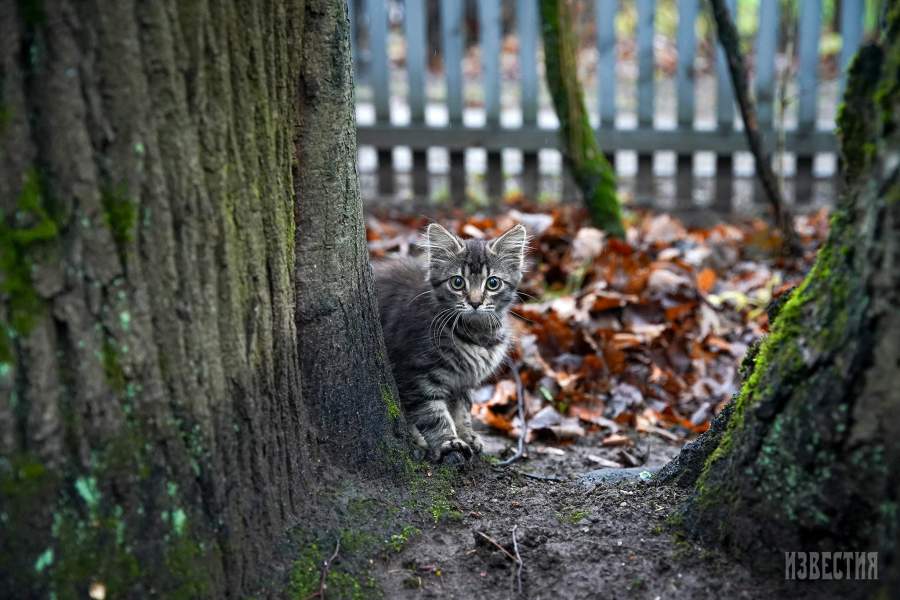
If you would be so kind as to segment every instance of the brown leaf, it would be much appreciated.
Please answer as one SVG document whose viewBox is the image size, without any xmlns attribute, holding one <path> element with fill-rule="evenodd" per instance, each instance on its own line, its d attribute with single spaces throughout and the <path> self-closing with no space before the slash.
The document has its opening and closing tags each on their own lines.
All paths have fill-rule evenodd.
<svg viewBox="0 0 900 600">
<path fill-rule="evenodd" d="M 622 434 L 614 433 L 607 436 L 602 440 L 601 444 L 606 447 L 628 446 L 633 445 L 632 439 L 627 436 Z"/>
</svg>

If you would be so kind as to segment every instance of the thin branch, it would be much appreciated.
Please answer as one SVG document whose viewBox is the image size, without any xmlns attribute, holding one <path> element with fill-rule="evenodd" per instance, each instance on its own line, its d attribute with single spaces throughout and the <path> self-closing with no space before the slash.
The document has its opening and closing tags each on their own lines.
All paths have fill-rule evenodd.
<svg viewBox="0 0 900 600">
<path fill-rule="evenodd" d="M 569 479 L 556 476 L 547 475 L 543 475 L 535 473 L 531 473 L 512 468 L 507 469 L 507 470 L 522 476 L 540 481 L 559 482 L 565 482 L 569 480 Z"/>
<path fill-rule="evenodd" d="M 790 215 L 786 208 L 784 199 L 768 155 L 763 146 L 758 127 L 758 121 L 755 104 L 749 95 L 747 71 L 743 56 L 741 52 L 739 35 L 724 0 L 710 0 L 713 10 L 717 31 L 717 36 L 726 57 L 733 88 L 739 105 L 749 148 L 755 159 L 755 170 L 771 206 L 775 222 L 783 235 L 783 249 L 786 253 L 798 254 L 799 246 Z"/>
<path fill-rule="evenodd" d="M 517 592 L 520 597 L 522 594 L 522 570 L 524 565 L 518 547 L 516 535 L 517 525 L 513 525 L 512 532 L 513 547 L 515 554 L 517 565 Z"/>
<path fill-rule="evenodd" d="M 528 428 L 525 413 L 524 396 L 524 392 L 519 370 L 520 365 L 518 362 L 514 363 L 510 361 L 508 364 L 515 381 L 517 400 L 517 410 L 521 428 L 516 451 L 512 456 L 505 460 L 497 463 L 497 466 L 508 466 L 522 457 L 524 453 L 525 443 Z"/>
<path fill-rule="evenodd" d="M 515 563 L 517 560 L 513 555 L 491 537 L 480 531 L 476 531 L 477 534 L 490 543 L 498 549 L 512 561 Z"/>
<path fill-rule="evenodd" d="M 323 600 L 325 600 L 326 581 L 329 570 L 333 562 L 338 555 L 340 548 L 340 534 L 337 539 L 334 551 L 330 557 L 323 562 L 320 578 L 320 585 L 318 590 L 307 597 L 305 600 L 309 600 L 317 597 Z"/>
</svg>

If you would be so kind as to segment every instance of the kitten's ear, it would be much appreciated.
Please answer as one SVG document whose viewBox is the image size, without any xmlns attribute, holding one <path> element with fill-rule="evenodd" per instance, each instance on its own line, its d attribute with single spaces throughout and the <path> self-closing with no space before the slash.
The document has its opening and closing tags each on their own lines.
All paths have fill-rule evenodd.
<svg viewBox="0 0 900 600">
<path fill-rule="evenodd" d="M 520 271 L 524 270 L 524 258 L 527 238 L 525 227 L 520 224 L 515 226 L 497 238 L 489 242 L 487 246 L 488 250 L 495 255 L 506 264 Z"/>
<path fill-rule="evenodd" d="M 431 223 L 425 231 L 425 247 L 428 251 L 428 255 L 429 261 L 434 260 L 446 260 L 452 258 L 458 254 L 464 247 L 462 240 L 457 237 L 436 223 Z"/>
<path fill-rule="evenodd" d="M 428 263 L 443 262 L 450 260 L 464 248 L 464 244 L 459 238 L 437 223 L 430 223 L 427 228 L 424 243 L 428 256 Z"/>
</svg>

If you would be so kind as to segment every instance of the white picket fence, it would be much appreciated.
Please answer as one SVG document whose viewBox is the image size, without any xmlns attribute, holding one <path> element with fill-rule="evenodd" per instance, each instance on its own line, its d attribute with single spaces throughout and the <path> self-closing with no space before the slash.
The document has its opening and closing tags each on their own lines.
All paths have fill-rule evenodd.
<svg viewBox="0 0 900 600">
<path fill-rule="evenodd" d="M 437 170 L 446 172 L 450 198 L 463 199 L 467 183 L 467 153 L 479 152 L 487 197 L 498 198 L 503 192 L 507 175 L 515 175 L 520 187 L 533 196 L 538 191 L 539 156 L 559 147 L 555 116 L 540 92 L 540 20 L 537 0 L 479 0 L 474 15 L 467 15 L 465 0 L 438 0 L 439 29 L 428 27 L 428 0 L 349 0 L 357 80 L 358 143 L 369 158 L 361 161 L 361 172 L 374 172 L 378 183 L 371 195 L 390 196 L 395 193 L 396 173 L 407 175 L 414 198 L 434 195 L 429 183 L 435 162 L 426 152 L 442 148 L 446 158 Z M 626 3 L 615 0 L 592 0 L 596 32 L 596 90 L 587 90 L 601 148 L 611 157 L 631 155 L 638 196 L 653 196 L 653 157 L 669 156 L 680 203 L 692 204 L 697 158 L 704 154 L 714 173 L 713 203 L 728 204 L 732 199 L 736 157 L 746 152 L 746 143 L 722 52 L 718 48 L 714 73 L 705 88 L 696 76 L 697 22 L 708 5 L 697 0 L 677 0 L 677 65 L 673 80 L 664 85 L 657 73 L 654 27 L 659 6 L 652 0 L 636 0 L 635 54 L 636 80 L 631 88 L 637 98 L 623 98 L 617 87 L 616 16 Z M 761 130 L 769 150 L 782 149 L 794 158 L 794 193 L 800 203 L 811 193 L 815 156 L 825 156 L 833 172 L 835 148 L 834 114 L 846 67 L 863 38 L 863 23 L 879 10 L 879 1 L 840 0 L 840 81 L 831 82 L 829 105 L 820 107 L 820 42 L 822 38 L 822 0 L 800 0 L 797 9 L 792 121 L 782 131 L 776 122 L 777 56 L 783 5 L 779 0 L 757 0 L 758 25 L 751 57 Z M 477 19 L 480 72 L 473 83 L 480 91 L 480 106 L 467 106 L 463 88 L 473 85 L 464 75 L 466 17 Z M 513 12 L 519 74 L 513 82 L 500 76 L 503 49 L 502 11 Z M 437 77 L 428 71 L 428 30 L 439 31 L 442 71 Z M 389 40 L 405 49 L 399 67 L 388 60 Z M 666 102 L 676 104 L 666 118 L 659 107 Z M 738 0 L 728 0 L 734 16 Z M 701 115 L 697 104 L 705 105 L 708 114 Z M 513 150 L 513 159 L 503 156 Z"/>
</svg>

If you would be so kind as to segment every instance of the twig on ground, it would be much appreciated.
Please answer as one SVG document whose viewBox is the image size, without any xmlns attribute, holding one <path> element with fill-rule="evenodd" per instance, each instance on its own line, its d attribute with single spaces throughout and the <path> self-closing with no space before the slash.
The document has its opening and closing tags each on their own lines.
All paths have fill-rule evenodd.
<svg viewBox="0 0 900 600">
<path fill-rule="evenodd" d="M 540 481 L 560 482 L 564 482 L 569 480 L 568 478 L 564 478 L 555 476 L 532 473 L 527 472 L 512 468 L 507 469 L 497 469 L 500 470 L 510 471 L 522 476 Z"/>
<path fill-rule="evenodd" d="M 334 551 L 330 557 L 323 562 L 320 578 L 320 583 L 319 590 L 306 597 L 306 600 L 318 597 L 322 600 L 325 600 L 326 579 L 331 565 L 338 555 L 340 548 L 340 534 L 337 539 Z"/>
<path fill-rule="evenodd" d="M 516 558 L 508 551 L 495 540 L 481 531 L 476 531 L 477 534 L 493 545 L 498 549 L 512 561 L 516 563 Z"/>
<path fill-rule="evenodd" d="M 513 547 L 515 554 L 517 565 L 517 592 L 520 597 L 522 593 L 522 576 L 523 562 L 518 547 L 516 535 L 517 525 L 513 525 L 512 532 Z"/>
<path fill-rule="evenodd" d="M 524 392 L 519 370 L 520 363 L 509 361 L 508 365 L 515 381 L 517 401 L 517 411 L 521 428 L 517 445 L 517 450 L 512 456 L 498 463 L 497 466 L 508 466 L 522 457 L 524 453 L 525 443 L 528 428 L 526 420 L 524 400 Z"/>
</svg>

